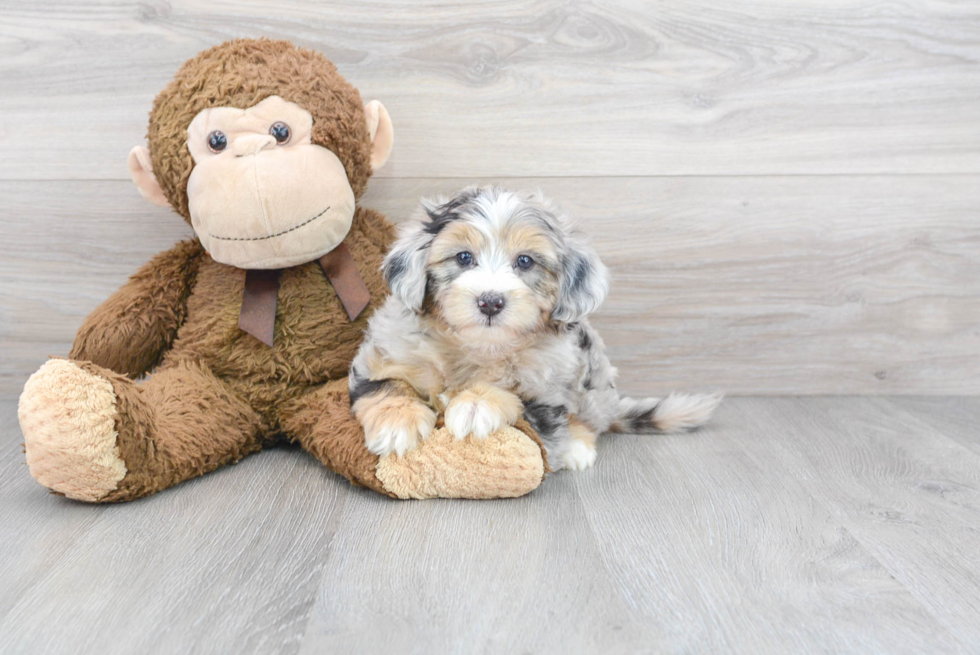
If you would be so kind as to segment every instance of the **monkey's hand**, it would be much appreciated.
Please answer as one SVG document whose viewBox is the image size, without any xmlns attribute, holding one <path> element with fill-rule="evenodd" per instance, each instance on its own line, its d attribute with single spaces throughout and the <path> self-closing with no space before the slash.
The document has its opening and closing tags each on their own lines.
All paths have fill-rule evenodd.
<svg viewBox="0 0 980 655">
<path fill-rule="evenodd" d="M 76 336 L 70 355 L 72 359 L 90 361 L 98 365 L 135 378 L 141 377 L 154 368 L 171 345 L 186 316 L 186 304 L 204 251 L 197 239 L 180 242 L 170 249 L 157 255 L 141 268 L 118 290 L 91 313 L 84 321 Z"/>
</svg>

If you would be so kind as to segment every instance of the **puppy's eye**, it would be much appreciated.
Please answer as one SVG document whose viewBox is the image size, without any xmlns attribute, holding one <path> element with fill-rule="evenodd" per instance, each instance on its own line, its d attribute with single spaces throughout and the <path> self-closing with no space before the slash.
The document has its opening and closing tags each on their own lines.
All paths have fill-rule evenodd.
<svg viewBox="0 0 980 655">
<path fill-rule="evenodd" d="M 209 150 L 214 153 L 219 153 L 226 149 L 228 142 L 226 135 L 218 129 L 208 134 L 207 140 Z"/>
<path fill-rule="evenodd" d="M 461 266 L 468 266 L 473 262 L 473 257 L 471 253 L 466 251 L 458 253 L 455 257 L 456 262 Z"/>
<path fill-rule="evenodd" d="M 517 267 L 523 270 L 528 270 L 533 266 L 535 262 L 530 256 L 526 255 L 521 255 L 517 257 L 516 262 Z"/>
<path fill-rule="evenodd" d="M 280 121 L 273 124 L 270 128 L 269 133 L 275 138 L 278 145 L 283 145 L 289 141 L 291 135 L 291 131 L 288 125 Z"/>
</svg>

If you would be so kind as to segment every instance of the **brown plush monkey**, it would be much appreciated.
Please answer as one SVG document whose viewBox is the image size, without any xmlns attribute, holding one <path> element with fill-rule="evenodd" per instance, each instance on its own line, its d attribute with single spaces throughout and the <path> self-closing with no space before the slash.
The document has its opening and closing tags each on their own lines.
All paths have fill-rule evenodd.
<svg viewBox="0 0 980 655">
<path fill-rule="evenodd" d="M 379 269 L 393 232 L 381 214 L 355 205 L 373 171 L 385 163 L 392 144 L 392 126 L 385 108 L 376 101 L 363 106 L 359 95 L 321 54 L 282 41 L 236 40 L 215 47 L 188 61 L 154 103 L 148 130 L 149 147 L 132 150 L 128 166 L 141 193 L 151 201 L 171 207 L 192 224 L 197 237 L 156 256 L 84 321 L 68 359 L 52 359 L 30 378 L 20 399 L 19 414 L 30 472 L 42 485 L 71 498 L 93 502 L 125 501 L 148 495 L 236 460 L 283 439 L 297 442 L 331 469 L 364 486 L 395 497 L 498 497 L 522 495 L 538 486 L 547 467 L 539 441 L 529 427 L 506 429 L 481 442 L 455 441 L 439 429 L 411 455 L 380 460 L 366 450 L 360 426 L 350 417 L 346 375 L 371 311 L 387 291 Z"/>
</svg>

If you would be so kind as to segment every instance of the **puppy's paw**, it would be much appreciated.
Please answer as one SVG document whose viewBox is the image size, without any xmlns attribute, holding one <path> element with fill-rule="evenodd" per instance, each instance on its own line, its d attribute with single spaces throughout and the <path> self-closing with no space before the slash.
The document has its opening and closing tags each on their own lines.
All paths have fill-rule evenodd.
<svg viewBox="0 0 980 655">
<path fill-rule="evenodd" d="M 365 430 L 365 443 L 369 451 L 381 457 L 394 453 L 400 456 L 413 449 L 432 432 L 436 421 L 436 414 L 420 400 L 401 396 L 393 396 L 382 399 L 357 414 Z"/>
<path fill-rule="evenodd" d="M 446 427 L 456 439 L 462 439 L 469 435 L 480 440 L 506 425 L 513 425 L 520 416 L 522 404 L 517 396 L 507 391 L 488 385 L 477 385 L 466 390 L 454 397 L 447 407 L 445 414 Z"/>
<path fill-rule="evenodd" d="M 457 439 L 462 439 L 469 435 L 479 439 L 484 438 L 504 424 L 503 417 L 487 402 L 483 400 L 473 401 L 455 401 L 450 403 L 445 413 L 446 426 L 452 435 Z"/>
<path fill-rule="evenodd" d="M 562 460 L 564 464 L 564 468 L 579 471 L 589 468 L 595 463 L 597 456 L 597 452 L 594 446 L 578 439 L 572 439 L 568 448 L 562 456 Z"/>
</svg>

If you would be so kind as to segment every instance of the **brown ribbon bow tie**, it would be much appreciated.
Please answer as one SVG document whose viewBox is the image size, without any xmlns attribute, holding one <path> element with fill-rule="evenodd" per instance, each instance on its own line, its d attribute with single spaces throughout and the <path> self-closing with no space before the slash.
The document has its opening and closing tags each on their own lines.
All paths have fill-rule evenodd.
<svg viewBox="0 0 980 655">
<path fill-rule="evenodd" d="M 247 270 L 238 327 L 268 346 L 273 347 L 275 317 L 281 269 L 259 270 Z M 321 268 L 332 285 L 352 322 L 360 315 L 370 301 L 370 294 L 356 267 L 355 262 L 346 244 L 342 243 L 318 260 Z"/>
</svg>

